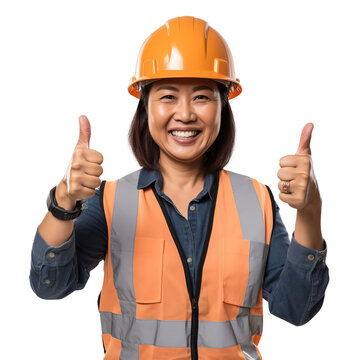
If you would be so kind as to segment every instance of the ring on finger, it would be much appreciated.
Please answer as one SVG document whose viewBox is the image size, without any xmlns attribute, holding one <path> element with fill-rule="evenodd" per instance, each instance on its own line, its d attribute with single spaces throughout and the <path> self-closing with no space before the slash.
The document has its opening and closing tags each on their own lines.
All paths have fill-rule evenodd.
<svg viewBox="0 0 360 360">
<path fill-rule="evenodd" d="M 282 191 L 287 194 L 290 194 L 290 181 L 283 181 L 282 186 Z"/>
</svg>

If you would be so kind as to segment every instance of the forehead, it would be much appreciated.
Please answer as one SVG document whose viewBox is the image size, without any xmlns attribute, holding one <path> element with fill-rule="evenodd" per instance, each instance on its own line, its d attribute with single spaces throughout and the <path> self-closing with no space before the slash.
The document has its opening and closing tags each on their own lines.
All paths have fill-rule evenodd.
<svg viewBox="0 0 360 360">
<path fill-rule="evenodd" d="M 162 79 L 155 81 L 152 85 L 151 90 L 156 90 L 160 87 L 166 86 L 170 86 L 178 88 L 196 88 L 200 86 L 206 86 L 214 90 L 218 89 L 217 88 L 217 82 L 213 80 L 209 79 L 197 78 L 165 78 L 167 79 Z"/>
</svg>

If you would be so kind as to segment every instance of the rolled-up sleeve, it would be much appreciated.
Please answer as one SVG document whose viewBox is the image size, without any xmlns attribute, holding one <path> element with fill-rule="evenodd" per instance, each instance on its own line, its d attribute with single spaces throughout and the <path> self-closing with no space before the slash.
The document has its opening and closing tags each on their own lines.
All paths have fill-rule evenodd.
<svg viewBox="0 0 360 360">
<path fill-rule="evenodd" d="M 87 280 L 88 276 L 85 271 L 78 271 L 75 244 L 75 237 L 73 232 L 70 238 L 65 243 L 58 247 L 52 247 L 48 245 L 37 230 L 34 240 L 31 259 L 30 281 L 33 291 L 40 297 L 46 299 L 57 299 L 62 298 L 77 289 L 83 288 Z"/>
<path fill-rule="evenodd" d="M 68 295 L 72 292 L 84 288 L 90 276 L 90 271 L 104 258 L 107 250 L 107 229 L 105 217 L 102 206 L 102 198 L 100 192 L 103 186 L 99 189 L 97 189 L 95 195 L 89 199 L 85 199 L 86 203 L 85 207 L 81 215 L 74 220 L 74 230 L 69 239 L 59 247 L 53 247 L 48 245 L 37 228 L 33 243 L 31 255 L 30 283 L 33 290 L 40 298 L 49 299 L 59 299 Z"/>
<path fill-rule="evenodd" d="M 294 232 L 290 243 L 288 234 L 280 216 L 278 206 L 275 202 L 276 210 L 276 214 L 273 233 L 271 239 L 268 258 L 263 285 L 263 296 L 268 302 L 269 306 L 269 310 L 272 314 L 289 322 L 295 325 L 302 325 L 309 321 L 321 309 L 324 299 L 325 293 L 329 280 L 329 271 L 325 262 L 327 252 L 326 241 L 324 250 L 319 251 L 305 247 L 298 243 L 294 237 Z"/>
</svg>

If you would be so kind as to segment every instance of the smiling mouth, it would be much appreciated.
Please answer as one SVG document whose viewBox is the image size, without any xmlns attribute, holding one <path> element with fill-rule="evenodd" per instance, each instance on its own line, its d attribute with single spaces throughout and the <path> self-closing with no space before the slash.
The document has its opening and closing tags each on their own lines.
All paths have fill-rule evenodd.
<svg viewBox="0 0 360 360">
<path fill-rule="evenodd" d="M 186 139 L 187 138 L 191 138 L 196 136 L 202 131 L 197 130 L 193 131 L 186 131 L 173 130 L 169 131 L 170 134 L 178 138 Z"/>
</svg>

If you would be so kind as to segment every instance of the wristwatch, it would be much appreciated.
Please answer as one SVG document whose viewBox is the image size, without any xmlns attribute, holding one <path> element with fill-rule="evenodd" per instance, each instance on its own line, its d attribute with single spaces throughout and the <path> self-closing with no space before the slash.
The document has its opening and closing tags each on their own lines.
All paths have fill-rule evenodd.
<svg viewBox="0 0 360 360">
<path fill-rule="evenodd" d="M 74 210 L 67 210 L 63 208 L 58 205 L 56 200 L 55 195 L 56 186 L 50 190 L 47 200 L 47 205 L 48 209 L 52 214 L 55 217 L 60 220 L 70 220 L 74 219 L 80 215 L 82 211 L 85 206 L 85 202 L 81 203 L 83 202 L 80 200 L 76 202 L 76 205 Z"/>
</svg>

